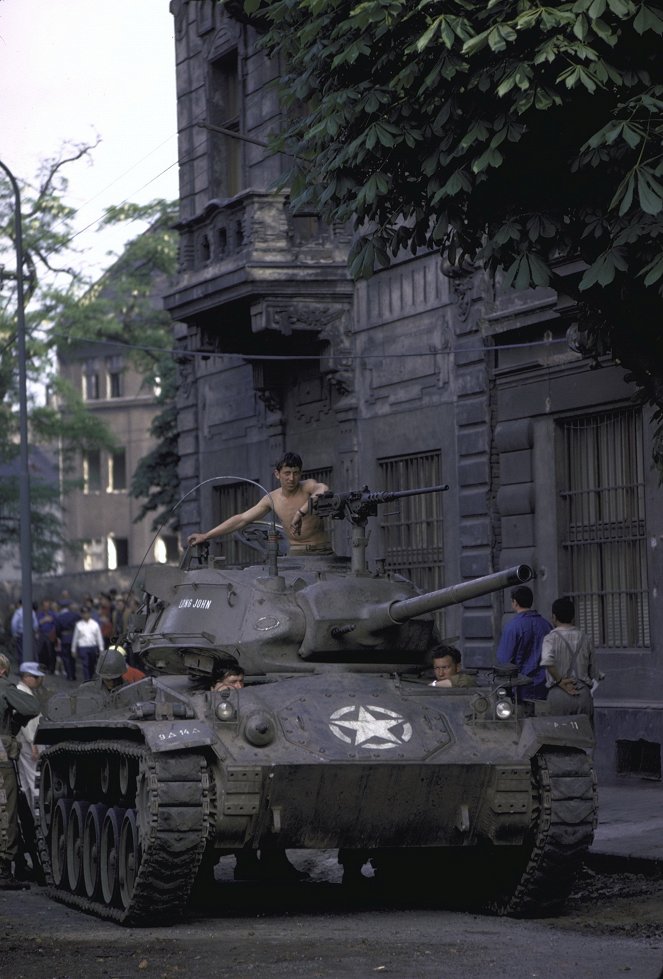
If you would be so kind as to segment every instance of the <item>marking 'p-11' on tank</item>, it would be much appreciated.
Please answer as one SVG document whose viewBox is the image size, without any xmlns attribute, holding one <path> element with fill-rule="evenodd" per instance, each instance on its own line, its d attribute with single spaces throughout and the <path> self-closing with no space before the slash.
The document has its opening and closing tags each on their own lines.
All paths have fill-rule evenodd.
<svg viewBox="0 0 663 979">
<path fill-rule="evenodd" d="M 564 899 L 595 829 L 596 791 L 589 753 L 594 740 L 588 718 L 539 715 L 514 695 L 522 678 L 491 663 L 475 671 L 475 687 L 433 688 L 426 674 L 437 637 L 433 612 L 529 580 L 531 569 L 519 566 L 423 594 L 403 576 L 367 567 L 365 525 L 380 504 L 401 496 L 445 487 L 396 493 L 328 493 L 310 502 L 314 512 L 353 523 L 352 557 L 279 557 L 276 533 L 270 533 L 265 562 L 243 569 L 226 568 L 205 553 L 186 553 L 182 568 L 153 567 L 143 574 L 144 602 L 129 640 L 153 673 L 144 680 L 109 691 L 96 682 L 52 699 L 38 735 L 42 745 L 39 829 L 43 861 L 53 896 L 76 907 L 125 924 L 163 921 L 183 910 L 195 886 L 225 853 L 336 848 L 347 869 L 371 861 L 379 885 L 409 876 L 425 889 L 428 880 L 442 902 L 463 882 L 470 882 L 471 906 L 508 914 L 549 913 Z M 218 672 L 234 664 L 246 672 L 244 689 L 212 690 Z"/>
</svg>

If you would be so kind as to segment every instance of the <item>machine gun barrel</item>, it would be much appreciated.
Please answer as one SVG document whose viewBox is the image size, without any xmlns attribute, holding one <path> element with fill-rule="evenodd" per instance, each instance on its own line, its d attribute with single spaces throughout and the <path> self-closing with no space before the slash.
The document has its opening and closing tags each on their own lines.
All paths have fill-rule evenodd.
<svg viewBox="0 0 663 979">
<path fill-rule="evenodd" d="M 389 616 L 395 623 L 401 623 L 421 614 L 434 611 L 512 586 L 516 586 L 530 580 L 533 576 L 532 568 L 523 564 L 508 569 L 411 598 L 393 602 L 389 608 Z"/>
<path fill-rule="evenodd" d="M 437 486 L 415 488 L 406 490 L 382 491 L 370 491 L 367 485 L 363 489 L 340 493 L 328 491 L 311 499 L 309 503 L 310 512 L 319 517 L 330 517 L 334 519 L 341 519 L 348 516 L 356 526 L 365 525 L 368 517 L 377 515 L 377 505 L 408 497 L 445 491 L 449 489 L 449 485 L 435 485 Z"/>
<path fill-rule="evenodd" d="M 428 487 L 416 488 L 407 490 L 389 491 L 379 491 L 373 492 L 366 490 L 362 491 L 361 496 L 361 502 L 372 503 L 384 503 L 399 499 L 413 496 L 446 491 L 449 489 L 449 484 Z"/>
</svg>

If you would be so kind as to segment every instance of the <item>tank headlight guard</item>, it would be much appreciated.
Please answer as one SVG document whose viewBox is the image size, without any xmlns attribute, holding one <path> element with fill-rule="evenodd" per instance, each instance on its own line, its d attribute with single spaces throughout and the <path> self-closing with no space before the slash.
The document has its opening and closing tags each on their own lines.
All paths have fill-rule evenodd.
<svg viewBox="0 0 663 979">
<path fill-rule="evenodd" d="M 514 705 L 505 688 L 499 688 L 496 692 L 496 704 L 495 709 L 496 717 L 501 720 L 507 720 L 513 716 L 514 712 Z"/>
</svg>

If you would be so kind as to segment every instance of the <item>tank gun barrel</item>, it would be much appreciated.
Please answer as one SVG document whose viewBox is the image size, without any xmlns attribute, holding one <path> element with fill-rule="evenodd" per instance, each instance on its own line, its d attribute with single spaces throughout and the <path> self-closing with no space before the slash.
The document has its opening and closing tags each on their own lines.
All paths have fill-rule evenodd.
<svg viewBox="0 0 663 979">
<path fill-rule="evenodd" d="M 390 619 L 398 623 L 403 622 L 418 615 L 461 603 L 489 593 L 526 582 L 533 577 L 532 569 L 527 565 L 522 564 L 508 569 L 411 598 L 394 602 L 389 608 Z"/>
</svg>

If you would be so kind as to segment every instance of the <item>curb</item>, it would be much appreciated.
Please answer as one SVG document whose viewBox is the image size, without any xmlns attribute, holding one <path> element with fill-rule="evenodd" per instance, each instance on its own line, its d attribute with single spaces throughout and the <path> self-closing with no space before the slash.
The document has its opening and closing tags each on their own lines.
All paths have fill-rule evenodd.
<svg viewBox="0 0 663 979">
<path fill-rule="evenodd" d="M 663 877 L 663 859 L 598 852 L 593 852 L 589 850 L 585 856 L 584 861 L 585 866 L 598 873 L 611 874 L 623 874 L 627 873 L 650 877 Z"/>
</svg>

